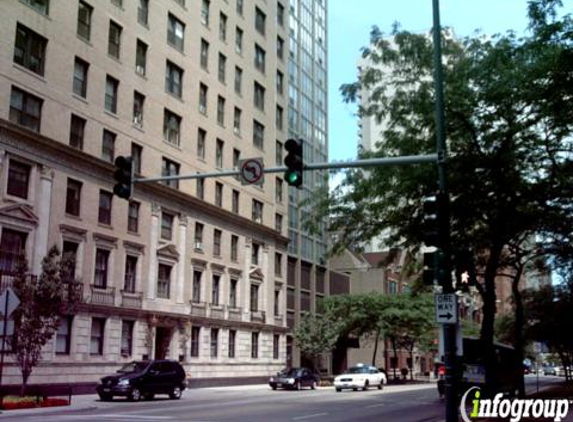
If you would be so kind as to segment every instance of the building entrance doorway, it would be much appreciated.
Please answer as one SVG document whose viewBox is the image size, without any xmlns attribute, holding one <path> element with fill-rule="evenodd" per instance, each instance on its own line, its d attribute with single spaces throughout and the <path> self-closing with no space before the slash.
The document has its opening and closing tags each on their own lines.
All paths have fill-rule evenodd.
<svg viewBox="0 0 573 422">
<path fill-rule="evenodd" d="M 158 326 L 156 327 L 155 346 L 155 359 L 166 359 L 169 353 L 169 346 L 171 341 L 172 335 L 172 328 L 166 327 L 162 327 Z"/>
</svg>

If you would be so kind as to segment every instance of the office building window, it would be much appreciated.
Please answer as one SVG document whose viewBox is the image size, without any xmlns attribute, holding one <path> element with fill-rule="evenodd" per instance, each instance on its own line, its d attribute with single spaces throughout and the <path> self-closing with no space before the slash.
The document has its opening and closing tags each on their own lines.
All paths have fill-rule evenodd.
<svg viewBox="0 0 573 422">
<path fill-rule="evenodd" d="M 243 16 L 244 8 L 244 0 L 236 0 L 236 11 L 239 16 Z"/>
<path fill-rule="evenodd" d="M 254 82 L 254 95 L 253 95 L 255 107 L 262 111 L 264 111 L 265 99 L 265 88 L 257 82 Z"/>
<path fill-rule="evenodd" d="M 239 210 L 240 202 L 239 197 L 240 199 L 240 194 L 238 190 L 233 189 L 232 194 L 232 212 L 236 214 L 239 214 Z"/>
<path fill-rule="evenodd" d="M 38 132 L 40 131 L 41 115 L 43 100 L 35 96 L 12 86 L 10 106 L 9 120 L 13 123 L 23 126 L 31 130 Z"/>
<path fill-rule="evenodd" d="M 258 305 L 259 289 L 260 289 L 258 284 L 256 284 L 252 283 L 250 287 L 250 312 L 254 312 L 258 311 Z"/>
<path fill-rule="evenodd" d="M 284 20 L 285 13 L 285 9 L 284 5 L 279 2 L 277 2 L 277 23 L 279 26 L 284 27 L 284 26 L 285 18 Z"/>
<path fill-rule="evenodd" d="M 88 74 L 89 64 L 76 56 L 74 66 L 73 93 L 86 99 L 87 92 Z"/>
<path fill-rule="evenodd" d="M 7 186 L 6 193 L 10 195 L 21 198 L 26 199 L 28 198 L 30 180 L 31 166 L 11 159 L 9 162 Z"/>
<path fill-rule="evenodd" d="M 123 288 L 125 292 L 129 292 L 131 293 L 135 292 L 136 286 L 137 265 L 138 257 L 130 255 L 126 255 L 125 267 L 124 276 L 124 284 Z"/>
<path fill-rule="evenodd" d="M 258 351 L 259 333 L 257 332 L 252 332 L 251 345 L 251 358 L 258 358 Z"/>
<path fill-rule="evenodd" d="M 103 160 L 110 162 L 114 162 L 115 150 L 115 146 L 116 134 L 108 130 L 104 129 L 103 133 L 102 142 L 102 154 L 101 156 Z"/>
<path fill-rule="evenodd" d="M 67 182 L 66 198 L 65 213 L 71 215 L 76 216 L 80 216 L 81 195 L 82 183 L 78 181 L 72 179 L 68 179 Z"/>
<path fill-rule="evenodd" d="M 200 335 L 200 327 L 193 326 L 191 330 L 191 346 L 190 353 L 191 357 L 199 357 Z"/>
<path fill-rule="evenodd" d="M 251 264 L 254 265 L 259 265 L 259 260 L 260 248 L 261 248 L 259 244 L 257 243 L 252 243 L 251 252 Z"/>
<path fill-rule="evenodd" d="M 123 5 L 123 0 L 111 0 L 112 4 L 116 5 L 118 7 L 122 7 Z"/>
<path fill-rule="evenodd" d="M 235 107 L 234 109 L 233 124 L 233 128 L 234 132 L 236 135 L 240 135 L 241 131 L 241 118 L 242 112 L 240 108 Z"/>
<path fill-rule="evenodd" d="M 238 67 L 235 67 L 235 72 L 234 87 L 235 93 L 241 95 L 242 91 L 242 69 Z"/>
<path fill-rule="evenodd" d="M 105 249 L 99 249 L 99 247 L 96 251 L 95 263 L 94 274 L 94 287 L 102 289 L 107 289 L 108 273 L 109 259 L 110 251 Z"/>
<path fill-rule="evenodd" d="M 133 124 L 136 126 L 142 128 L 143 124 L 144 109 L 145 97 L 144 95 L 134 90 L 133 103 Z"/>
<path fill-rule="evenodd" d="M 57 355 L 68 355 L 70 352 L 73 316 L 62 316 L 59 321 L 56 337 L 55 351 Z"/>
<path fill-rule="evenodd" d="M 146 70 L 147 52 L 148 47 L 145 43 L 138 39 L 136 46 L 136 73 L 143 76 L 146 74 Z"/>
<path fill-rule="evenodd" d="M 128 207 L 128 231 L 134 233 L 138 233 L 139 213 L 140 204 L 135 201 L 130 201 Z"/>
<path fill-rule="evenodd" d="M 86 120 L 76 115 L 72 114 L 71 116 L 70 131 L 69 145 L 74 148 L 81 150 L 83 150 L 84 136 Z"/>
<path fill-rule="evenodd" d="M 198 250 L 202 250 L 203 248 L 203 239 L 204 225 L 201 223 L 196 222 L 195 226 L 194 237 L 195 249 Z"/>
<path fill-rule="evenodd" d="M 116 115 L 117 111 L 117 102 L 119 81 L 112 77 L 107 75 L 106 79 L 105 102 L 105 110 Z"/>
<path fill-rule="evenodd" d="M 237 300 L 238 284 L 238 280 L 233 278 L 230 280 L 229 299 L 229 307 L 232 308 L 236 308 L 237 306 Z"/>
<path fill-rule="evenodd" d="M 164 140 L 169 143 L 174 145 L 179 146 L 180 142 L 181 122 L 181 117 L 177 115 L 166 109 L 164 109 L 164 124 L 163 128 L 164 132 Z"/>
<path fill-rule="evenodd" d="M 236 342 L 236 330 L 229 330 L 228 347 L 228 357 L 230 358 L 234 358 L 235 356 Z"/>
<path fill-rule="evenodd" d="M 49 0 L 20 0 L 34 9 L 41 14 L 46 15 L 48 15 L 49 9 Z"/>
<path fill-rule="evenodd" d="M 203 128 L 198 128 L 197 141 L 197 157 L 203 159 L 205 158 L 206 136 L 206 132 Z"/>
<path fill-rule="evenodd" d="M 280 315 L 280 290 L 275 290 L 274 293 L 274 300 L 273 307 L 275 317 Z"/>
<path fill-rule="evenodd" d="M 215 359 L 218 355 L 218 341 L 219 329 L 217 328 L 211 328 L 210 335 L 210 357 Z"/>
<path fill-rule="evenodd" d="M 139 23 L 146 26 L 148 25 L 149 5 L 149 0 L 139 0 L 138 3 L 138 15 L 137 13 Z"/>
<path fill-rule="evenodd" d="M 283 153 L 283 146 L 282 142 L 278 141 L 276 141 L 275 161 L 275 164 L 278 166 L 282 166 L 283 164 L 283 157 L 282 159 Z"/>
<path fill-rule="evenodd" d="M 122 320 L 121 342 L 120 353 L 122 357 L 130 357 L 132 354 L 133 332 L 134 326 L 134 321 L 130 321 Z"/>
<path fill-rule="evenodd" d="M 116 23 L 111 20 L 109 25 L 108 46 L 108 54 L 113 57 L 119 59 L 120 55 L 120 47 L 121 39 L 122 27 Z"/>
<path fill-rule="evenodd" d="M 279 359 L 279 344 L 280 336 L 276 334 L 274 335 L 273 336 L 273 359 Z"/>
<path fill-rule="evenodd" d="M 232 261 L 237 262 L 238 260 L 238 243 L 239 239 L 237 235 L 233 235 L 232 234 L 231 239 L 230 256 Z"/>
<path fill-rule="evenodd" d="M 283 221 L 283 216 L 280 214 L 276 213 L 275 216 L 275 230 L 279 232 L 280 233 L 282 233 Z"/>
<path fill-rule="evenodd" d="M 90 355 L 103 355 L 104 338 L 105 320 L 104 318 L 92 318 L 90 337 Z"/>
<path fill-rule="evenodd" d="M 175 176 L 179 175 L 180 165 L 177 163 L 164 157 L 162 159 L 162 176 Z M 179 180 L 169 180 L 162 182 L 168 186 L 177 189 L 179 188 Z"/>
<path fill-rule="evenodd" d="M 203 178 L 198 178 L 196 184 L 196 196 L 200 199 L 204 200 L 204 195 L 205 179 Z"/>
<path fill-rule="evenodd" d="M 266 17 L 265 13 L 261 11 L 257 6 L 255 9 L 255 27 L 258 32 L 262 35 L 264 36 L 265 35 L 265 31 Z"/>
<path fill-rule="evenodd" d="M 111 225 L 112 207 L 112 202 L 113 194 L 106 191 L 100 190 L 99 200 L 98 219 L 99 223 L 107 225 Z"/>
<path fill-rule="evenodd" d="M 223 184 L 219 182 L 216 182 L 215 187 L 215 205 L 222 207 L 223 205 Z"/>
<path fill-rule="evenodd" d="M 132 142 L 131 146 L 131 150 L 132 164 L 134 171 L 135 174 L 141 174 L 142 170 L 142 155 L 143 147 L 133 142 Z"/>
<path fill-rule="evenodd" d="M 209 44 L 205 39 L 201 39 L 200 56 L 200 66 L 207 71 L 208 67 Z"/>
<path fill-rule="evenodd" d="M 179 50 L 182 51 L 184 50 L 184 39 L 185 25 L 173 15 L 169 13 L 168 17 L 167 40 L 170 45 Z"/>
<path fill-rule="evenodd" d="M 264 149 L 264 126 L 260 123 L 254 119 L 253 124 L 253 142 L 254 146 L 260 149 Z"/>
<path fill-rule="evenodd" d="M 77 28 L 77 34 L 86 40 L 90 40 L 91 32 L 91 16 L 92 18 L 93 7 L 85 2 L 80 0 L 79 3 L 78 15 Z"/>
<path fill-rule="evenodd" d="M 219 53 L 218 60 L 218 79 L 221 83 L 225 83 L 226 79 L 226 64 L 227 60 L 225 55 Z"/>
<path fill-rule="evenodd" d="M 283 124 L 284 118 L 284 114 L 283 109 L 281 106 L 277 105 L 276 108 L 276 126 L 278 130 L 283 130 L 284 126 Z"/>
<path fill-rule="evenodd" d="M 233 149 L 233 159 L 232 163 L 234 171 L 239 169 L 239 164 L 241 152 L 239 150 L 235 149 Z M 239 176 L 234 176 L 238 179 L 239 179 Z"/>
<path fill-rule="evenodd" d="M 283 257 L 281 253 L 276 252 L 275 255 L 275 275 L 281 277 L 282 277 L 282 262 Z"/>
<path fill-rule="evenodd" d="M 255 49 L 254 64 L 256 69 L 263 73 L 265 73 L 265 56 L 266 54 L 264 49 L 257 44 L 255 44 Z"/>
<path fill-rule="evenodd" d="M 278 71 L 277 70 L 276 83 L 276 89 L 278 94 L 283 95 L 284 93 L 284 75 L 282 72 Z"/>
<path fill-rule="evenodd" d="M 222 234 L 221 230 L 215 229 L 214 228 L 214 233 L 213 252 L 214 256 L 221 256 L 221 246 Z"/>
<path fill-rule="evenodd" d="M 204 114 L 208 113 L 207 112 L 207 100 L 208 88 L 205 84 L 201 83 L 200 85 L 199 94 L 199 111 Z"/>
<path fill-rule="evenodd" d="M 263 220 L 263 203 L 255 199 L 253 199 L 252 206 L 252 217 L 253 221 L 257 222 L 262 224 Z"/>
<path fill-rule="evenodd" d="M 161 239 L 170 241 L 172 240 L 174 216 L 170 213 L 162 212 L 161 227 Z"/>
<path fill-rule="evenodd" d="M 279 36 L 277 36 L 277 55 L 279 59 L 284 60 L 284 40 Z"/>
<path fill-rule="evenodd" d="M 221 285 L 221 276 L 217 274 L 213 274 L 213 279 L 211 285 L 211 302 L 214 306 L 219 304 L 219 293 Z"/>
<path fill-rule="evenodd" d="M 218 96 L 217 101 L 217 121 L 219 125 L 224 126 L 225 112 L 225 100 L 222 96 Z"/>
<path fill-rule="evenodd" d="M 158 267 L 157 290 L 157 297 L 159 298 L 170 299 L 170 286 L 172 266 L 168 265 L 159 263 Z"/>
<path fill-rule="evenodd" d="M 205 26 L 209 26 L 210 10 L 210 1 L 208 0 L 202 0 L 201 15 L 201 21 Z"/>
<path fill-rule="evenodd" d="M 201 300 L 201 284 L 202 272 L 200 271 L 193 271 L 193 276 L 192 297 L 192 301 L 198 304 Z"/>
<path fill-rule="evenodd" d="M 243 50 L 243 31 L 240 27 L 236 27 L 235 36 L 235 52 L 240 55 L 242 54 Z"/>
<path fill-rule="evenodd" d="M 275 191 L 275 196 L 276 202 L 281 203 L 283 202 L 283 183 L 282 179 L 278 178 L 276 178 Z"/>
<path fill-rule="evenodd" d="M 166 65 L 165 90 L 176 97 L 181 98 L 182 96 L 183 70 L 178 66 L 167 60 Z"/>
<path fill-rule="evenodd" d="M 0 243 L 0 271 L 9 272 L 15 271 L 21 254 L 25 252 L 27 233 L 17 231 L 6 228 L 2 228 L 2 233 Z"/>
<path fill-rule="evenodd" d="M 227 16 L 223 13 L 221 11 L 219 19 L 219 37 L 221 41 L 226 42 L 227 36 Z"/>
</svg>

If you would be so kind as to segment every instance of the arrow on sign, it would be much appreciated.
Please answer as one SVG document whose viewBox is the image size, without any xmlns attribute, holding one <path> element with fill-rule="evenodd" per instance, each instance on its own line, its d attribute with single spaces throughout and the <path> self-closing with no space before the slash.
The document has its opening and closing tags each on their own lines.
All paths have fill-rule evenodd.
<svg viewBox="0 0 573 422">
<path fill-rule="evenodd" d="M 454 315 L 448 312 L 447 314 L 438 314 L 439 318 L 445 318 L 449 320 L 450 319 L 454 316 Z"/>
</svg>

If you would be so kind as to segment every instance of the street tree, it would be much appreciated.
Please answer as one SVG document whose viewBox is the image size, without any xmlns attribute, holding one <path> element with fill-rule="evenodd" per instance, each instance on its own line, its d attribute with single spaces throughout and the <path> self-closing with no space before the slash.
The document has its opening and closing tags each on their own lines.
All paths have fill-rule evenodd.
<svg viewBox="0 0 573 422">
<path fill-rule="evenodd" d="M 76 290 L 72 288 L 74 284 L 73 275 L 73 259 L 68 256 L 61 257 L 58 249 L 55 245 L 42 260 L 42 271 L 39 277 L 32 276 L 28 272 L 28 264 L 25 255 L 20 256 L 13 282 L 13 289 L 21 302 L 13 314 L 15 329 L 11 341 L 11 347 L 22 375 L 21 395 L 24 394 L 29 377 L 41 358 L 44 347 L 57 331 L 62 313 L 72 311 L 74 305 L 80 297 L 76 295 Z"/>
<path fill-rule="evenodd" d="M 496 279 L 507 264 L 504 258 L 509 246 L 529 242 L 533 235 L 545 236 L 572 226 L 570 182 L 573 169 L 571 141 L 573 100 L 573 24 L 570 16 L 558 16 L 560 1 L 538 0 L 529 4 L 530 31 L 527 36 L 519 38 L 513 33 L 491 37 L 478 35 L 460 40 L 445 31 L 442 35 L 447 145 L 447 184 L 451 201 L 451 237 L 453 251 L 470 246 L 479 254 L 480 282 L 477 287 L 483 302 L 483 318 L 480 335 L 485 345 L 486 382 L 493 391 L 494 325 L 496 306 Z M 362 151 L 361 158 L 397 156 L 433 153 L 436 149 L 436 132 L 434 116 L 433 49 L 430 37 L 405 31 L 396 26 L 388 38 L 375 27 L 371 34 L 371 45 L 362 51 L 367 62 L 362 67 L 357 81 L 340 87 L 345 101 L 359 103 L 358 116 L 370 116 L 384 124 L 375 151 Z M 421 164 L 405 166 L 381 166 L 372 168 L 366 173 L 360 170 L 348 170 L 344 182 L 325 199 L 317 201 L 314 208 L 318 215 L 329 216 L 330 231 L 337 234 L 334 253 L 345 247 L 359 248 L 366 241 L 384 233 L 387 246 L 415 248 L 423 242 L 422 198 L 437 190 L 437 171 L 434 165 Z"/>
</svg>

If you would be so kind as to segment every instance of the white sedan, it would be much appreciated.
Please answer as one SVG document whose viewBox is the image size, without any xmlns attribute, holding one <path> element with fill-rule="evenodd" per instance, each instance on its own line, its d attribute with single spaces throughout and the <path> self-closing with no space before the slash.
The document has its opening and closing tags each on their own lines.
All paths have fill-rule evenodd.
<svg viewBox="0 0 573 422">
<path fill-rule="evenodd" d="M 335 377 L 334 384 L 336 391 L 339 392 L 343 389 L 352 389 L 355 391 L 360 388 L 366 391 L 370 386 L 375 386 L 381 390 L 386 382 L 386 378 L 385 374 L 377 369 L 376 367 L 362 364 L 359 364 L 350 368 L 345 373 Z"/>
</svg>

